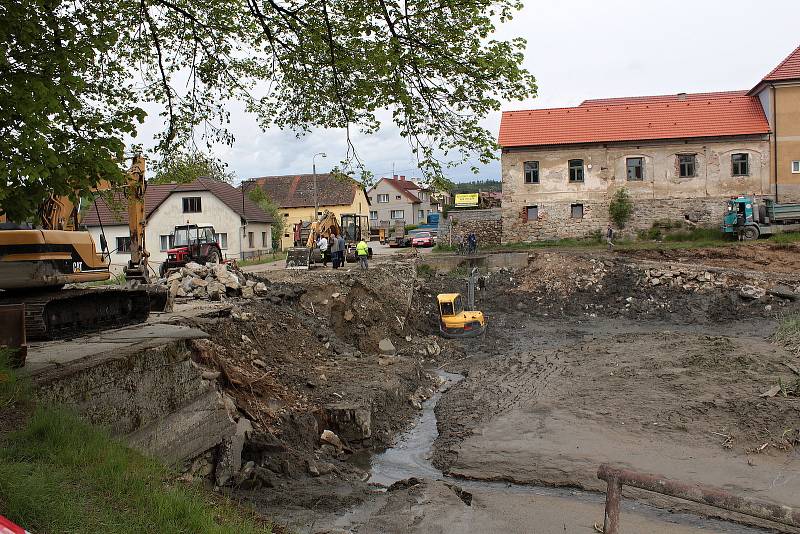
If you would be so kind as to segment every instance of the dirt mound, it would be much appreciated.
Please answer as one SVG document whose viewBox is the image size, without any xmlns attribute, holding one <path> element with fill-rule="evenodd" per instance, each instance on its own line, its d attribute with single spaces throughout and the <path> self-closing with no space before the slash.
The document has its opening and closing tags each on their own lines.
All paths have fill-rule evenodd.
<svg viewBox="0 0 800 534">
<path fill-rule="evenodd" d="M 638 260 L 650 260 L 692 264 L 710 267 L 751 270 L 775 273 L 794 274 L 800 271 L 800 243 L 782 244 L 766 242 L 762 243 L 701 249 L 660 249 L 638 250 L 620 250 L 614 253 L 620 256 Z"/>
<path fill-rule="evenodd" d="M 699 267 L 644 263 L 613 257 L 595 257 L 570 253 L 541 253 L 533 256 L 527 268 L 519 271 L 502 270 L 489 276 L 485 301 L 488 310 L 513 310 L 539 316 L 622 316 L 685 322 L 712 322 L 775 315 L 794 308 L 795 295 L 771 295 L 772 288 L 789 286 L 789 293 L 796 293 L 797 281 L 781 276 L 771 278 L 750 276 L 738 271 L 709 270 Z"/>
<path fill-rule="evenodd" d="M 363 471 L 349 459 L 361 450 L 379 450 L 391 444 L 396 433 L 407 426 L 437 383 L 435 375 L 424 370 L 451 352 L 442 340 L 417 333 L 406 321 L 415 284 L 414 269 L 373 269 L 365 273 L 309 273 L 277 282 L 261 279 L 257 283 L 297 298 L 275 300 L 268 297 L 241 301 L 228 317 L 203 326 L 212 338 L 196 343 L 196 361 L 210 372 L 209 378 L 218 380 L 239 417 L 247 418 L 254 426 L 243 446 L 242 461 L 245 466 L 235 481 L 238 493 L 269 510 L 286 505 L 318 507 L 321 496 L 330 493 L 330 483 L 345 484 L 342 499 L 325 499 L 324 506 L 333 509 L 354 504 L 367 494 Z M 395 351 L 378 351 L 381 340 L 389 340 Z M 283 488 L 281 492 L 258 492 L 263 487 Z M 322 435 L 327 429 L 336 437 L 326 440 Z"/>
</svg>

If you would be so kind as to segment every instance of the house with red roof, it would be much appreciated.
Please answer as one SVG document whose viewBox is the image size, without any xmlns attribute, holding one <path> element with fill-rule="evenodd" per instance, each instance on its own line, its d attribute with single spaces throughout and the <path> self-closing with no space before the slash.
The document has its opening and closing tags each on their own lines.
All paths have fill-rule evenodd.
<svg viewBox="0 0 800 534">
<path fill-rule="evenodd" d="M 392 224 L 396 221 L 404 221 L 406 225 L 416 224 L 426 224 L 428 215 L 432 213 L 437 213 L 436 200 L 432 206 L 431 190 L 402 175 L 390 178 L 386 177 L 381 178 L 367 193 L 371 203 L 370 216 L 371 225 L 375 227 L 381 225 Z"/>
<path fill-rule="evenodd" d="M 272 217 L 230 184 L 207 178 L 199 178 L 191 183 L 148 184 L 145 194 L 145 246 L 150 254 L 149 263 L 157 271 L 159 265 L 166 259 L 167 251 L 173 244 L 174 227 L 186 224 L 211 225 L 225 259 L 239 259 L 252 257 L 272 250 L 271 229 Z M 119 274 L 130 258 L 130 239 L 126 201 L 119 193 L 112 202 L 101 195 L 85 213 L 81 222 L 91 233 L 95 243 L 100 243 L 100 235 L 104 233 L 109 249 L 112 273 Z"/>
<path fill-rule="evenodd" d="M 633 200 L 634 212 L 625 230 L 649 229 L 656 220 L 682 220 L 692 224 L 714 226 L 721 224 L 726 199 L 733 195 L 746 194 L 776 198 L 780 201 L 800 201 L 800 47 L 751 90 L 587 100 L 575 107 L 502 112 L 500 134 L 503 192 L 503 242 L 508 242 L 581 237 L 604 230 L 609 221 L 608 205 L 616 190 L 625 188 Z"/>
<path fill-rule="evenodd" d="M 278 208 L 284 220 L 284 232 L 281 242 L 283 249 L 295 246 L 293 229 L 296 224 L 315 219 L 315 205 L 318 206 L 317 217 L 327 210 L 335 214 L 341 220 L 342 214 L 356 214 L 367 217 L 370 207 L 365 190 L 362 184 L 350 178 L 329 173 L 317 173 L 316 177 L 312 174 L 300 174 L 276 176 L 265 176 L 254 178 L 248 182 L 248 188 L 256 185 L 261 188 L 270 199 Z"/>
</svg>

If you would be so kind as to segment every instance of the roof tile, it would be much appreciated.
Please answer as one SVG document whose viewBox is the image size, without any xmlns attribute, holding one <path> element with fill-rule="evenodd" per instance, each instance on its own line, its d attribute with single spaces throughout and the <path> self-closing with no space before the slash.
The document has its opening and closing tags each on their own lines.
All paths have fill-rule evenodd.
<svg viewBox="0 0 800 534">
<path fill-rule="evenodd" d="M 258 177 L 253 179 L 269 197 L 272 202 L 282 208 L 314 207 L 315 203 L 314 198 L 314 174 L 301 174 L 299 175 L 271 176 Z M 319 206 L 326 206 L 351 205 L 354 201 L 356 192 L 360 186 L 356 181 L 345 178 L 339 178 L 329 173 L 316 174 L 317 180 L 317 193 Z"/>
<path fill-rule="evenodd" d="M 800 47 L 798 47 L 782 62 L 771 72 L 765 77 L 763 81 L 780 81 L 785 80 L 800 79 Z"/>
<path fill-rule="evenodd" d="M 627 141 L 764 134 L 771 131 L 758 98 L 749 96 L 744 91 L 730 92 L 588 100 L 577 107 L 503 112 L 498 143 L 505 147 L 576 144 Z"/>
</svg>

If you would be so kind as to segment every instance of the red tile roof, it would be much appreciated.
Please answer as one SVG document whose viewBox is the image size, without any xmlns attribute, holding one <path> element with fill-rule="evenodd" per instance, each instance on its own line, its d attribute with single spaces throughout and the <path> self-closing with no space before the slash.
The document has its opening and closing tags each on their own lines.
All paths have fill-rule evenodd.
<svg viewBox="0 0 800 534">
<path fill-rule="evenodd" d="M 266 176 L 253 179 L 269 197 L 273 203 L 282 208 L 314 207 L 314 174 L 300 174 L 301 175 Z M 356 192 L 362 186 L 353 180 L 345 178 L 340 178 L 328 173 L 321 173 L 317 175 L 317 190 L 318 202 L 321 207 L 330 206 L 351 205 L 354 201 Z"/>
<path fill-rule="evenodd" d="M 148 217 L 173 193 L 199 192 L 203 191 L 210 192 L 237 214 L 246 218 L 249 222 L 260 223 L 271 223 L 274 219 L 246 196 L 243 203 L 241 190 L 227 183 L 207 178 L 199 178 L 193 182 L 185 184 L 148 184 L 145 195 L 145 216 Z M 93 206 L 88 209 L 82 221 L 85 226 L 99 226 L 100 222 L 104 225 L 128 225 L 127 202 L 121 193 L 114 193 L 114 201 L 118 206 L 110 207 L 103 196 L 99 197 Z"/>
<path fill-rule="evenodd" d="M 785 80 L 800 79 L 800 47 L 798 47 L 782 62 L 771 72 L 765 77 L 763 81 L 780 81 Z"/>
<path fill-rule="evenodd" d="M 421 203 L 421 201 L 413 191 L 417 191 L 421 189 L 417 184 L 410 180 L 394 178 L 388 178 L 384 177 L 380 181 L 386 181 L 402 193 L 413 203 Z"/>
<path fill-rule="evenodd" d="M 578 144 L 646 140 L 733 136 L 770 133 L 769 125 L 758 98 L 742 92 L 731 92 L 589 100 L 578 107 L 503 112 L 498 143 L 503 147 Z"/>
</svg>

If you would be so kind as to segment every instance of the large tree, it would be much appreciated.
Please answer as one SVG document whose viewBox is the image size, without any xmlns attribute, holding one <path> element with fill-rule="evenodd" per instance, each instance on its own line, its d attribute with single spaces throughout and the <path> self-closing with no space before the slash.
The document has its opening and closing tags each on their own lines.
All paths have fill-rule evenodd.
<svg viewBox="0 0 800 534">
<path fill-rule="evenodd" d="M 161 160 L 156 169 L 155 175 L 149 182 L 158 184 L 169 183 L 189 183 L 201 177 L 205 177 L 224 182 L 232 183 L 235 178 L 235 174 L 227 170 L 227 165 L 204 153 L 197 151 L 190 151 L 186 152 L 178 151 L 169 154 Z"/>
<path fill-rule="evenodd" d="M 84 0 L 14 0 L 0 4 L 0 208 L 13 220 L 30 216 L 48 191 L 64 194 L 90 187 L 100 179 L 121 180 L 125 155 L 123 139 L 134 133 L 147 108 L 163 115 L 164 127 L 157 136 L 157 149 L 162 155 L 198 143 L 234 142 L 228 129 L 230 101 L 242 101 L 264 129 L 274 126 L 304 132 L 316 127 L 346 128 L 349 149 L 340 168 L 346 172 L 359 168 L 358 153 L 350 141 L 351 127 L 370 134 L 379 128 L 378 113 L 388 109 L 430 179 L 441 178 L 443 165 L 462 163 L 476 154 L 482 163 L 492 158 L 496 147 L 491 133 L 480 126 L 479 121 L 499 106 L 499 100 L 529 97 L 535 93 L 534 78 L 521 68 L 524 40 L 498 41 L 491 38 L 497 22 L 505 22 L 522 4 L 514 0 Z"/>
</svg>

